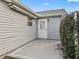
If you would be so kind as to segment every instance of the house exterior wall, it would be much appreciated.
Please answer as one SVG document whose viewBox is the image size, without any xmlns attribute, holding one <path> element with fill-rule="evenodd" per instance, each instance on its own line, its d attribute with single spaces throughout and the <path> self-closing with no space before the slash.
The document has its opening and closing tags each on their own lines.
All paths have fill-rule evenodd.
<svg viewBox="0 0 79 59">
<path fill-rule="evenodd" d="M 37 22 L 38 21 L 34 20 L 33 21 L 32 33 L 33 39 L 37 38 Z"/>
<path fill-rule="evenodd" d="M 5 3 L 0 0 L 0 55 L 5 54 L 5 53 L 10 51 L 28 42 L 36 38 L 36 20 L 32 20 L 33 22 L 33 23 L 32 27 L 27 25 L 28 21 L 28 17 L 14 11 L 9 8 L 6 3 Z"/>
<path fill-rule="evenodd" d="M 48 27 L 48 32 L 47 30 L 48 34 L 48 39 L 52 39 L 59 40 L 60 38 L 59 30 L 61 19 L 62 21 L 62 17 L 51 17 L 53 18 L 49 18 Z"/>
<path fill-rule="evenodd" d="M 47 39 L 52 39 L 59 40 L 60 38 L 59 30 L 61 19 L 62 21 L 62 16 L 54 16 L 56 17 L 52 16 L 53 17 L 49 17 L 45 18 L 47 17 L 38 19 L 38 21 L 41 20 L 46 19 L 47 21 L 47 30 L 45 28 L 45 31 L 47 31 L 47 35 Z M 38 29 L 38 35 L 40 30 L 41 29 Z M 42 34 L 45 32 L 43 30 Z M 42 37 L 37 37 L 40 38 Z M 38 24 L 39 24 L 39 23 L 38 22 Z M 42 35 L 42 36 L 43 36 L 44 35 Z"/>
</svg>

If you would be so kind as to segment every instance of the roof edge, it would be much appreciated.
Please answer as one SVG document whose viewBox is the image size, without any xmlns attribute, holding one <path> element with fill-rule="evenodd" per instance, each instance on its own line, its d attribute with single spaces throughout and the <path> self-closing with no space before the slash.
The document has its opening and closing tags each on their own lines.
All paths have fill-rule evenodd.
<svg viewBox="0 0 79 59">
<path fill-rule="evenodd" d="M 1 0 L 7 3 L 11 9 L 16 9 L 23 13 L 24 15 L 26 13 L 27 14 L 31 17 L 36 18 L 38 18 L 38 15 L 29 8 L 29 9 L 24 7 L 22 4 L 20 4 L 18 0 Z M 19 9 L 18 10 L 18 8 L 19 8 Z"/>
<path fill-rule="evenodd" d="M 40 18 L 40 17 L 49 17 L 49 16 L 53 16 L 53 15 L 42 15 L 42 14 L 39 14 L 31 10 L 30 8 L 26 6 L 26 7 L 19 0 L 1 0 L 7 3 L 11 9 L 14 9 L 20 11 L 22 13 L 31 17 L 33 17 L 33 18 Z M 63 10 L 65 11 L 65 13 L 67 13 L 65 9 L 62 9 Z M 46 12 L 46 11 L 41 11 L 41 12 Z M 60 15 L 60 14 L 57 14 L 57 15 Z M 48 11 L 50 11 L 49 9 Z M 56 15 L 54 15 L 55 17 Z M 61 9 L 60 10 L 61 10 Z M 61 14 L 62 15 L 62 14 Z"/>
</svg>

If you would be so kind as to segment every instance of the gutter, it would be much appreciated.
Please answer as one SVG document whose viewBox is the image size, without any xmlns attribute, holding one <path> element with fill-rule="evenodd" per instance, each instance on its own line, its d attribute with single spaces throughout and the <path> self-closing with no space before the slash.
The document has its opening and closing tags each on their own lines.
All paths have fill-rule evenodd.
<svg viewBox="0 0 79 59">
<path fill-rule="evenodd" d="M 37 18 L 39 17 L 35 14 L 37 13 L 35 13 L 27 8 L 26 8 L 21 5 L 15 0 L 1 0 L 5 2 L 6 2 L 11 9 L 21 12 L 21 13 L 33 18 Z"/>
</svg>

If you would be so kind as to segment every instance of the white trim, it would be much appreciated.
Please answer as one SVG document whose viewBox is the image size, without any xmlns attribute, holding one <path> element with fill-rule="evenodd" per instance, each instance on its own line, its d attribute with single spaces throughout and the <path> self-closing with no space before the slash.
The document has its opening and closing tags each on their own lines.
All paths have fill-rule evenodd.
<svg viewBox="0 0 79 59">
<path fill-rule="evenodd" d="M 38 18 L 36 17 L 33 15 L 32 15 L 29 13 L 20 8 L 15 5 L 11 5 L 10 8 L 14 9 L 21 12 L 26 15 L 28 15 L 34 18 Z"/>
</svg>

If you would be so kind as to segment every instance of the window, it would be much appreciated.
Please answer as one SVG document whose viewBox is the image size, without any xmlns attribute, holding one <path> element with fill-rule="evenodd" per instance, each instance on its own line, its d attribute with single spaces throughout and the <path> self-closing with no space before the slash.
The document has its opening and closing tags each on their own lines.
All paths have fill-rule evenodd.
<svg viewBox="0 0 79 59">
<path fill-rule="evenodd" d="M 28 26 L 32 26 L 32 18 L 30 17 L 28 17 Z"/>
</svg>

